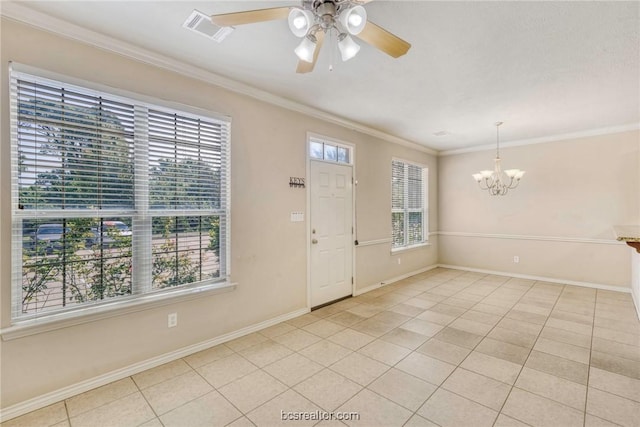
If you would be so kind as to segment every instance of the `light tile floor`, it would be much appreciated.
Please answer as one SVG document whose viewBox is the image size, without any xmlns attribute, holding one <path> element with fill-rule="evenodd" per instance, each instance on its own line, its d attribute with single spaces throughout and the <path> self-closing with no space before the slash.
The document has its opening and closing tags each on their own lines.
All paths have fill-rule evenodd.
<svg viewBox="0 0 640 427">
<path fill-rule="evenodd" d="M 436 269 L 334 304 L 252 334 L 113 383 L 7 422 L 2 426 L 228 426 L 319 425 L 400 426 L 640 426 L 640 326 L 629 294 L 444 269 Z M 282 421 L 281 412 L 358 412 L 360 419 L 345 421 Z"/>
</svg>

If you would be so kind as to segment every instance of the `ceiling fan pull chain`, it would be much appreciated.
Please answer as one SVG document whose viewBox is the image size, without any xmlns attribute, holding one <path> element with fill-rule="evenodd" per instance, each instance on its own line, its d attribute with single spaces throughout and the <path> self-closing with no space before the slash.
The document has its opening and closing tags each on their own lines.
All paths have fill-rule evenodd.
<svg viewBox="0 0 640 427">
<path fill-rule="evenodd" d="M 335 54 L 335 49 L 334 42 L 333 38 L 334 38 L 333 32 L 333 28 L 329 28 L 328 30 L 330 39 L 330 47 L 331 45 L 330 52 L 330 58 L 329 71 L 333 71 L 333 66 Z"/>
</svg>

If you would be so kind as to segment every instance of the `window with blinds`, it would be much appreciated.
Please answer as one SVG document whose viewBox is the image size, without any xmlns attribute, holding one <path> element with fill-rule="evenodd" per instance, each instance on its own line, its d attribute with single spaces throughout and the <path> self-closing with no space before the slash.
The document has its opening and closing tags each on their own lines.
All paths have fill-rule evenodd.
<svg viewBox="0 0 640 427">
<path fill-rule="evenodd" d="M 427 231 L 426 189 L 427 175 L 427 169 L 419 165 L 400 160 L 392 160 L 392 249 L 404 248 L 422 244 L 426 241 Z"/>
<path fill-rule="evenodd" d="M 227 274 L 228 226 L 229 120 L 200 116 L 40 77 L 11 70 L 12 192 L 13 320 L 23 320 L 121 300 L 129 300 L 148 293 L 188 286 L 206 286 L 225 279 Z"/>
</svg>

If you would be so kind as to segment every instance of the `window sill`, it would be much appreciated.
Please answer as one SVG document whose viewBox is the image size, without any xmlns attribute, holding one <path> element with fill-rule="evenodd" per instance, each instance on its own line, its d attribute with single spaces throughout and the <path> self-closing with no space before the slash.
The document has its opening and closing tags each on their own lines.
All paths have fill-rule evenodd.
<svg viewBox="0 0 640 427">
<path fill-rule="evenodd" d="M 424 242 L 424 243 L 417 244 L 409 246 L 394 248 L 391 249 L 391 255 L 400 253 L 414 250 L 423 248 L 432 245 L 428 242 Z"/>
<path fill-rule="evenodd" d="M 0 330 L 1 341 L 7 341 L 69 327 L 155 308 L 193 299 L 233 291 L 237 287 L 237 283 L 225 282 L 220 282 L 200 287 L 180 289 L 173 292 L 142 296 L 126 302 L 115 302 L 110 304 L 87 308 L 76 311 L 44 316 L 40 318 L 27 320 L 18 322 L 11 326 Z"/>
</svg>

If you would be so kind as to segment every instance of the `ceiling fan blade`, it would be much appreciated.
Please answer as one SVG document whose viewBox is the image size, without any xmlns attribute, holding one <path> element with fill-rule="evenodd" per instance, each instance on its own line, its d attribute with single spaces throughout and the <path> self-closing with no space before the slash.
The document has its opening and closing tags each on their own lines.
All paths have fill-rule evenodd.
<svg viewBox="0 0 640 427">
<path fill-rule="evenodd" d="M 289 7 L 280 7 L 276 8 L 272 8 L 230 13 L 214 15 L 211 16 L 211 19 L 214 24 L 224 27 L 240 25 L 266 21 L 272 20 L 287 19 L 290 9 Z"/>
<path fill-rule="evenodd" d="M 315 36 L 316 38 L 316 45 L 313 56 L 313 62 L 308 62 L 300 60 L 298 62 L 296 73 L 307 73 L 313 71 L 316 62 L 323 43 L 325 33 L 322 31 L 318 31 Z"/>
<path fill-rule="evenodd" d="M 357 37 L 393 57 L 397 58 L 407 53 L 407 52 L 411 46 L 411 44 L 389 32 L 381 27 L 369 21 L 368 21 L 361 33 L 358 34 Z"/>
</svg>

